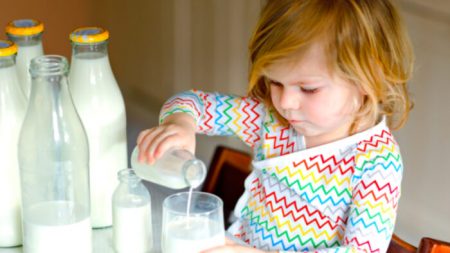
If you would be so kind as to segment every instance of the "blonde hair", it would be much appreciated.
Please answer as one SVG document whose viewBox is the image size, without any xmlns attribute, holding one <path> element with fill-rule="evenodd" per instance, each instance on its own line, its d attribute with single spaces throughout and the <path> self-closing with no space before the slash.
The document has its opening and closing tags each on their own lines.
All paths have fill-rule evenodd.
<svg viewBox="0 0 450 253">
<path fill-rule="evenodd" d="M 406 121 L 413 104 L 408 94 L 407 83 L 411 75 L 413 66 L 413 55 L 410 42 L 396 9 L 389 0 L 269 0 L 263 9 L 258 23 L 250 42 L 249 49 L 251 65 L 249 81 L 249 95 L 263 101 L 269 106 L 273 108 L 270 96 L 270 88 L 264 79 L 264 69 L 270 65 L 306 51 L 313 42 L 324 42 L 329 62 L 330 70 L 356 85 L 366 95 L 355 117 L 355 121 L 350 132 L 354 132 L 359 124 L 375 125 L 381 115 L 387 115 L 388 125 L 393 129 L 401 128 Z"/>
</svg>

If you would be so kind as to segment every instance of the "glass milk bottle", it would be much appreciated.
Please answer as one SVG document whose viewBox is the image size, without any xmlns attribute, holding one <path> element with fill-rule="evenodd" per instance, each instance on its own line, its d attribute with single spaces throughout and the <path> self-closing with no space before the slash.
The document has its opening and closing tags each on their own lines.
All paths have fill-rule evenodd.
<svg viewBox="0 0 450 253">
<path fill-rule="evenodd" d="M 80 116 L 87 133 L 89 143 L 90 157 L 91 214 L 92 224 L 94 228 L 111 226 L 112 222 L 111 198 L 117 183 L 116 175 L 118 171 L 127 167 L 126 121 L 124 100 L 114 76 L 109 62 L 107 45 L 109 34 L 105 29 L 92 27 L 90 28 L 79 28 L 72 32 L 70 36 L 73 48 L 70 75 L 70 88 L 76 108 Z"/>
<path fill-rule="evenodd" d="M 22 244 L 21 212 L 20 201 L 20 189 L 19 168 L 17 158 L 17 148 L 20 130 L 25 113 L 26 107 L 26 101 L 18 81 L 15 63 L 15 57 L 17 50 L 17 46 L 11 41 L 0 40 L 0 141 L 0 192 L 1 196 L 0 221 L 0 247 L 10 247 Z"/>
<path fill-rule="evenodd" d="M 171 149 L 166 152 L 157 160 L 151 165 L 139 162 L 138 157 L 139 152 L 138 147 L 135 147 L 131 155 L 131 167 L 135 170 L 137 175 L 143 179 L 173 189 L 180 189 L 188 187 L 195 188 L 199 186 L 204 180 L 206 176 L 206 167 L 202 161 L 198 159 L 190 152 L 184 149 Z"/>
<path fill-rule="evenodd" d="M 31 77 L 29 71 L 30 62 L 34 57 L 43 55 L 42 36 L 44 29 L 43 23 L 37 20 L 31 19 L 21 19 L 12 21 L 6 26 L 6 33 L 10 40 L 11 40 L 17 44 L 19 48 L 16 60 L 19 80 L 23 92 L 27 98 L 29 97 L 31 84 Z"/>
<path fill-rule="evenodd" d="M 114 249 L 119 253 L 140 253 L 149 252 L 152 248 L 153 244 L 151 211 L 151 203 L 150 194 L 139 178 L 132 169 L 124 169 L 118 172 L 118 178 L 120 182 L 113 195 L 113 239 Z"/>
<path fill-rule="evenodd" d="M 71 252 L 75 253 L 92 251 L 90 218 L 88 152 L 88 145 L 86 135 L 82 124 L 73 105 L 67 82 L 68 62 L 63 56 L 41 56 L 33 59 L 30 66 L 30 71 L 32 78 L 32 87 L 27 111 L 20 134 L 18 151 L 21 185 L 24 238 L 23 237 L 24 252 L 43 253 L 50 253 Z"/>
</svg>

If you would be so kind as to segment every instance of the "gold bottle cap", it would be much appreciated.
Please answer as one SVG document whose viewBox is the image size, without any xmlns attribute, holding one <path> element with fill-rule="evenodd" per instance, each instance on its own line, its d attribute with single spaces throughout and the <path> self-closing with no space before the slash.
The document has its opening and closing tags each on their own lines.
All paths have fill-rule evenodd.
<svg viewBox="0 0 450 253">
<path fill-rule="evenodd" d="M 109 38 L 109 33 L 106 29 L 99 27 L 83 27 L 75 30 L 70 34 L 70 40 L 73 42 L 83 44 L 97 43 L 105 41 Z"/>
<path fill-rule="evenodd" d="M 33 19 L 21 19 L 19 20 L 15 20 L 10 22 L 6 27 L 6 33 L 11 35 L 20 36 L 26 36 L 35 35 L 40 33 L 44 31 L 44 27 L 43 23 L 37 20 Z"/>
<path fill-rule="evenodd" d="M 0 40 L 0 57 L 10 56 L 16 54 L 17 52 L 17 48 L 16 44 L 8 40 Z"/>
</svg>

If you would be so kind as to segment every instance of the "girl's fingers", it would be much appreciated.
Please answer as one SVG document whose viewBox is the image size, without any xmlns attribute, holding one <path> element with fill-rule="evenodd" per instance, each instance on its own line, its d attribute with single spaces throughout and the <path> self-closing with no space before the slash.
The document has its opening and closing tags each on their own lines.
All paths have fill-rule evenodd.
<svg viewBox="0 0 450 253">
<path fill-rule="evenodd" d="M 175 138 L 171 138 L 169 139 L 167 138 L 173 135 L 177 135 L 177 132 L 172 129 L 166 128 L 162 128 L 161 126 L 161 128 L 158 132 L 152 133 L 152 138 L 151 142 L 150 142 L 146 152 L 148 161 L 150 164 L 152 163 L 164 153 L 168 148 L 172 147 L 177 144 L 176 143 L 177 139 Z M 168 147 L 162 150 L 161 150 L 160 146 L 164 144 L 168 146 Z M 158 154 L 155 151 L 160 150 Z"/>
<path fill-rule="evenodd" d="M 146 161 L 148 164 L 153 156 L 153 154 L 149 154 L 149 151 L 152 144 L 155 140 L 155 137 L 159 135 L 161 131 L 163 131 L 164 130 L 159 127 L 158 127 L 150 129 L 142 138 L 141 141 L 138 146 L 139 148 L 139 153 L 138 160 L 145 163 Z M 149 161 L 148 157 L 149 158 L 151 159 Z"/>
<path fill-rule="evenodd" d="M 182 127 L 171 124 L 167 125 L 163 125 L 153 128 L 142 131 L 139 135 L 137 140 L 139 149 L 138 162 L 151 164 L 160 157 L 169 149 L 176 146 L 182 148 L 184 148 L 192 152 L 196 151 L 195 150 L 195 133 L 191 137 L 191 132 L 187 131 Z"/>
<path fill-rule="evenodd" d="M 141 131 L 138 136 L 137 141 L 137 145 L 139 145 L 144 137 L 148 135 L 147 134 L 153 129 L 148 129 Z"/>
<path fill-rule="evenodd" d="M 161 157 L 165 152 L 174 147 L 177 147 L 184 148 L 183 142 L 184 143 L 186 139 L 182 139 L 184 138 L 175 132 L 174 134 L 161 137 L 161 139 L 157 146 L 155 147 L 154 154 L 154 158 L 157 159 Z"/>
<path fill-rule="evenodd" d="M 138 161 L 142 163 L 145 163 L 146 161 L 146 156 L 145 151 L 147 147 L 147 145 L 145 141 L 147 138 L 147 136 L 151 133 L 152 129 L 148 129 L 146 130 L 141 132 L 139 135 L 137 143 L 138 151 Z"/>
</svg>

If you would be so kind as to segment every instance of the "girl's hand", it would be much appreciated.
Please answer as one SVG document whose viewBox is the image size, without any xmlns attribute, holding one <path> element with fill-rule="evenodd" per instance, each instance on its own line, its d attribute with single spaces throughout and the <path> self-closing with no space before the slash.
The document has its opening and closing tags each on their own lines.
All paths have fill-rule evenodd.
<svg viewBox="0 0 450 253">
<path fill-rule="evenodd" d="M 156 127 L 142 131 L 138 136 L 137 143 L 139 149 L 138 162 L 145 162 L 151 164 L 160 157 L 168 150 L 173 147 L 183 148 L 194 154 L 195 150 L 195 135 L 196 123 L 193 117 L 184 113 L 175 113 L 165 119 L 163 123 Z"/>
</svg>

